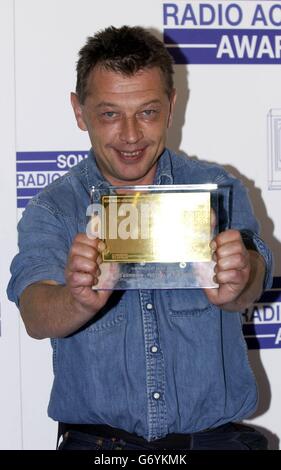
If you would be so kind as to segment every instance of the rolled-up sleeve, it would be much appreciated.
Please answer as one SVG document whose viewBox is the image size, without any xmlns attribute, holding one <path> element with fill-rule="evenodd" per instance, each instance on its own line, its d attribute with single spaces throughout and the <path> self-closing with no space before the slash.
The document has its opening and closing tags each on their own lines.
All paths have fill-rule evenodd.
<svg viewBox="0 0 281 470">
<path fill-rule="evenodd" d="M 241 234 L 246 247 L 256 250 L 264 258 L 266 266 L 266 271 L 264 281 L 264 290 L 268 289 L 272 286 L 273 278 L 272 274 L 273 270 L 273 258 L 271 250 L 259 236 L 260 227 L 258 222 L 254 215 L 252 205 L 248 195 L 248 191 L 241 182 L 241 181 L 222 171 L 216 181 L 219 185 L 222 184 L 230 188 L 228 209 L 229 215 L 229 228 L 239 230 Z"/>
<path fill-rule="evenodd" d="M 19 300 L 22 293 L 26 287 L 33 283 L 43 280 L 53 280 L 60 284 L 65 284 L 64 274 L 69 248 L 66 232 L 63 221 L 59 216 L 46 205 L 41 205 L 32 201 L 27 207 L 18 225 L 18 238 L 19 252 L 12 261 L 11 268 L 11 278 L 7 290 L 8 299 L 19 305 Z"/>
<path fill-rule="evenodd" d="M 264 281 L 264 290 L 269 289 L 272 287 L 273 279 L 273 258 L 271 250 L 268 247 L 265 243 L 257 234 L 253 233 L 252 235 L 252 239 L 257 251 L 262 255 L 265 261 L 266 267 L 266 269 Z"/>
</svg>

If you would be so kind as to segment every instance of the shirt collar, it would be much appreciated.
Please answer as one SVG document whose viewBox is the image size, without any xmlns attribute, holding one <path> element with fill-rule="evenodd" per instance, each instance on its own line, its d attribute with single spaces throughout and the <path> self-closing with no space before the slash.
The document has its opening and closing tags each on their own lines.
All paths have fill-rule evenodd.
<svg viewBox="0 0 281 470">
<path fill-rule="evenodd" d="M 156 174 L 154 180 L 154 184 L 159 185 L 169 184 L 173 184 L 173 177 L 172 170 L 171 155 L 169 150 L 167 149 L 166 148 L 158 160 Z"/>
<path fill-rule="evenodd" d="M 101 173 L 97 165 L 95 156 L 92 148 L 89 152 L 88 158 L 84 170 L 85 176 L 87 181 L 87 185 L 90 193 L 94 185 L 96 191 L 100 192 L 101 190 L 110 188 L 110 184 L 104 177 Z M 158 160 L 156 173 L 154 179 L 154 184 L 156 185 L 173 184 L 173 180 L 171 159 L 171 155 L 169 150 L 166 148 Z"/>
</svg>

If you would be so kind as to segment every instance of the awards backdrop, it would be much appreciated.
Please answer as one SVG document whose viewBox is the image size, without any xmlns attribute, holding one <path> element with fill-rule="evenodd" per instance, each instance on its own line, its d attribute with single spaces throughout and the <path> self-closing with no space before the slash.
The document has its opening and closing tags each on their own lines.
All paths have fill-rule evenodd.
<svg viewBox="0 0 281 470">
<path fill-rule="evenodd" d="M 275 262 L 274 286 L 249 310 L 244 313 L 244 331 L 249 350 L 250 361 L 257 377 L 260 393 L 259 407 L 250 422 L 262 430 L 269 439 L 271 448 L 278 448 L 281 435 L 280 411 L 281 301 L 281 230 L 280 207 L 281 177 L 281 1 L 209 1 L 110 0 L 0 0 L 1 104 L 1 153 L 0 164 L 1 192 L 1 219 L 0 308 L 1 316 L 0 361 L 1 386 L 0 391 L 0 449 L 55 449 L 57 425 L 47 417 L 47 406 L 52 380 L 51 348 L 48 340 L 37 341 L 28 337 L 15 306 L 7 300 L 5 291 L 9 277 L 9 265 L 17 249 L 16 225 L 29 199 L 44 187 L 87 156 L 89 141 L 87 135 L 77 128 L 71 108 L 69 95 L 75 86 L 75 67 L 78 52 L 88 36 L 109 25 L 141 25 L 150 28 L 164 40 L 175 60 L 175 79 L 178 92 L 178 105 L 173 128 L 169 136 L 169 147 L 193 157 L 219 163 L 243 181 L 249 191 L 256 215 L 260 221 L 262 235 L 274 252 Z"/>
</svg>

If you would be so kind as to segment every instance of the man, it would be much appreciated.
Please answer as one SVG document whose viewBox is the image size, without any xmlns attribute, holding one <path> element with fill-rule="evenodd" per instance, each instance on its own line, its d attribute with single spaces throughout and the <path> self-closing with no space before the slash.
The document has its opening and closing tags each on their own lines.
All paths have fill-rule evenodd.
<svg viewBox="0 0 281 470">
<path fill-rule="evenodd" d="M 53 348 L 54 380 L 48 411 L 51 418 L 60 422 L 64 449 L 233 449 L 266 448 L 265 438 L 251 428 L 231 423 L 242 419 L 252 413 L 257 403 L 256 385 L 248 362 L 239 313 L 256 300 L 270 283 L 271 254 L 257 234 L 257 223 L 252 213 L 245 189 L 219 166 L 194 161 L 174 154 L 165 148 L 166 132 L 171 124 L 176 99 L 171 58 L 161 42 L 144 29 L 125 27 L 118 29 L 110 27 L 92 37 L 81 50 L 77 68 L 77 91 L 70 96 L 79 129 L 88 132 L 92 147 L 89 157 L 34 198 L 27 207 L 19 224 L 19 252 L 11 266 L 12 276 L 8 290 L 9 298 L 18 303 L 27 332 L 34 338 L 51 338 Z M 86 211 L 92 185 L 96 188 L 95 195 L 110 184 L 120 186 L 131 184 L 181 184 L 186 183 L 214 183 L 232 188 L 223 194 L 220 226 L 225 229 L 212 241 L 217 289 L 115 291 L 93 290 L 99 279 L 104 245 L 101 240 L 88 238 L 86 234 Z"/>
</svg>

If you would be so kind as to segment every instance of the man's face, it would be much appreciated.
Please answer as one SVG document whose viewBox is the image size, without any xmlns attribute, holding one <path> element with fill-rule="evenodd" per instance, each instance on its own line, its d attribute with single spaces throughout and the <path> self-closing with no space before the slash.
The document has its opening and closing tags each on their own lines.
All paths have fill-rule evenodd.
<svg viewBox="0 0 281 470">
<path fill-rule="evenodd" d="M 87 130 L 94 150 L 98 166 L 103 175 L 113 185 L 137 184 L 152 184 L 156 169 L 156 163 L 165 146 L 167 128 L 170 126 L 175 99 L 175 94 L 169 99 L 164 86 L 164 81 L 159 68 L 144 69 L 131 76 L 127 76 L 98 67 L 89 74 L 87 89 L 88 93 L 83 106 L 79 102 L 76 94 L 71 94 L 72 102 L 78 125 L 83 130 Z"/>
</svg>

